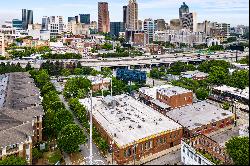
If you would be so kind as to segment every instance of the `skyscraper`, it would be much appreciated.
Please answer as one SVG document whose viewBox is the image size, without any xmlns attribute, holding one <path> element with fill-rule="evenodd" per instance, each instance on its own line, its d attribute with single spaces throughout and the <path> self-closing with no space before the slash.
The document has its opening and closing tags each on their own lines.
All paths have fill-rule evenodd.
<svg viewBox="0 0 250 166">
<path fill-rule="evenodd" d="M 23 28 L 25 31 L 28 27 L 28 24 L 33 24 L 33 11 L 32 10 L 22 9 L 22 16 Z"/>
<path fill-rule="evenodd" d="M 90 24 L 90 14 L 79 14 L 79 23 Z"/>
<path fill-rule="evenodd" d="M 110 22 L 110 34 L 114 36 L 119 37 L 119 32 L 124 32 L 124 26 L 123 22 Z"/>
<path fill-rule="evenodd" d="M 179 9 L 179 19 L 181 19 L 183 14 L 185 13 L 189 13 L 189 8 L 185 3 L 184 1 L 182 6 L 181 4 L 181 7 Z"/>
<path fill-rule="evenodd" d="M 132 30 L 137 30 L 138 28 L 138 5 L 136 1 L 137 0 L 129 0 L 129 3 L 127 7 L 127 29 Z"/>
<path fill-rule="evenodd" d="M 147 37 L 145 38 L 146 40 L 147 45 L 148 43 L 152 43 L 153 41 L 153 36 L 155 32 L 155 24 L 154 20 L 150 19 L 145 19 L 144 22 L 144 31 L 146 35 L 145 36 Z"/>
<path fill-rule="evenodd" d="M 182 27 L 186 29 L 188 29 L 192 32 L 197 32 L 197 16 L 195 12 L 191 12 L 193 13 L 183 13 L 181 20 Z"/>
<path fill-rule="evenodd" d="M 103 32 L 105 33 L 110 32 L 110 21 L 109 16 L 108 3 L 106 2 L 98 2 L 98 32 Z"/>
<path fill-rule="evenodd" d="M 167 29 L 166 27 L 166 23 L 164 19 L 157 19 L 156 21 L 155 19 L 156 29 L 158 31 L 163 31 Z"/>
<path fill-rule="evenodd" d="M 123 6 L 123 20 L 124 28 L 128 27 L 126 26 L 127 18 L 127 6 Z"/>
<path fill-rule="evenodd" d="M 42 28 L 41 26 L 42 30 L 48 30 L 49 18 L 47 16 L 43 16 L 42 21 Z"/>
<path fill-rule="evenodd" d="M 75 21 L 76 21 L 76 18 L 74 17 L 68 17 L 68 22 Z"/>
</svg>

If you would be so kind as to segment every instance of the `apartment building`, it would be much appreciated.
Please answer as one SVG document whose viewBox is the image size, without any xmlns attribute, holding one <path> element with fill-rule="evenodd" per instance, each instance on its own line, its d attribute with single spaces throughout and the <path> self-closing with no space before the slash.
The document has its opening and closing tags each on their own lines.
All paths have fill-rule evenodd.
<svg viewBox="0 0 250 166">
<path fill-rule="evenodd" d="M 0 108 L 1 108 L 0 117 L 0 160 L 5 158 L 11 155 L 23 157 L 30 164 L 32 164 L 32 148 L 35 143 L 42 141 L 42 118 L 44 114 L 41 102 L 39 89 L 35 85 L 33 80 L 28 73 L 11 73 L 11 74 L 0 75 L 0 80 L 3 85 L 1 91 L 0 99 L 1 103 Z"/>
<path fill-rule="evenodd" d="M 182 136 L 182 127 L 178 124 L 147 106 L 129 96 L 124 95 L 114 96 L 115 97 L 108 96 L 104 98 L 100 97 L 96 97 L 92 99 L 93 107 L 92 114 L 93 112 L 93 122 L 98 131 L 100 131 L 102 137 L 108 141 L 113 150 L 113 158 L 116 164 L 121 165 L 130 164 L 134 161 L 138 161 L 142 158 L 146 158 L 154 154 L 180 144 Z M 83 99 L 79 101 L 89 110 L 91 108 L 90 104 L 89 99 Z"/>
<path fill-rule="evenodd" d="M 87 76 L 87 77 L 91 82 L 92 86 L 92 90 L 93 92 L 97 92 L 103 89 L 104 90 L 109 90 L 111 85 L 111 78 L 104 78 L 100 76 Z"/>
<path fill-rule="evenodd" d="M 0 52 L 1 50 L 0 55 L 5 56 L 5 35 L 2 33 L 0 33 L 0 45 L 1 49 Z"/>
</svg>

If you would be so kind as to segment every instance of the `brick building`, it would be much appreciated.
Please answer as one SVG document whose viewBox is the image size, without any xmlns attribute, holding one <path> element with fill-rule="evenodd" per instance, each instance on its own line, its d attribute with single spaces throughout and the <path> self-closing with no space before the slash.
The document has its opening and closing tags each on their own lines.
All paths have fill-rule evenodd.
<svg viewBox="0 0 250 166">
<path fill-rule="evenodd" d="M 163 88 L 158 89 L 157 92 L 157 98 L 159 101 L 164 103 L 168 105 L 172 108 L 176 108 L 192 104 L 193 102 L 193 92 L 189 90 L 179 87 L 178 87 L 174 86 L 176 87 L 171 87 L 167 89 Z"/>
<path fill-rule="evenodd" d="M 189 138 L 184 138 L 182 139 L 181 148 L 181 161 L 186 165 L 213 165 L 230 164 L 231 162 L 228 155 L 226 154 L 225 149 L 225 148 L 220 146 L 217 142 L 206 136 L 201 134 L 202 135 L 197 135 L 193 137 Z"/>
<path fill-rule="evenodd" d="M 207 102 L 208 101 L 203 101 L 201 102 L 193 103 L 193 104 L 180 108 L 172 110 L 166 113 L 166 116 L 172 119 L 181 124 L 184 128 L 184 136 L 187 137 L 192 136 L 196 134 L 208 134 L 212 132 L 228 126 L 232 126 L 232 124 L 234 124 L 235 115 L 229 111 L 223 109 Z"/>
<path fill-rule="evenodd" d="M 193 95 L 192 91 L 183 88 L 170 85 L 162 85 L 164 86 L 160 86 L 151 88 L 146 88 L 144 87 L 139 89 L 139 94 L 141 101 L 144 101 L 144 103 L 150 106 L 156 110 L 164 114 L 171 109 L 173 109 L 191 104 L 192 104 L 193 100 Z"/>
<path fill-rule="evenodd" d="M 101 134 L 103 138 L 107 140 L 110 144 L 113 150 L 113 158 L 116 163 L 120 165 L 132 163 L 135 160 L 140 160 L 141 158 L 145 158 L 151 155 L 167 149 L 177 145 L 181 143 L 182 133 L 182 126 L 178 124 L 147 106 L 129 96 L 123 95 L 113 97 L 109 96 L 103 98 L 97 97 L 93 98 L 93 122 L 97 129 Z M 89 99 L 84 99 L 79 101 L 89 110 L 91 106 L 90 107 Z"/>
<path fill-rule="evenodd" d="M 100 76 L 88 76 L 87 78 L 91 81 L 92 85 L 92 90 L 93 92 L 97 92 L 103 89 L 104 90 L 109 90 L 111 85 L 111 78 L 104 78 Z"/>
<path fill-rule="evenodd" d="M 0 99 L 2 104 L 0 104 L 0 160 L 6 157 L 11 155 L 18 156 L 25 158 L 29 164 L 32 164 L 32 148 L 34 144 L 42 140 L 42 118 L 44 114 L 43 109 L 41 104 L 40 95 L 39 89 L 35 86 L 33 79 L 29 78 L 29 73 L 12 73 L 10 74 L 2 75 L 0 78 L 1 85 L 3 85 L 1 91 Z"/>
</svg>

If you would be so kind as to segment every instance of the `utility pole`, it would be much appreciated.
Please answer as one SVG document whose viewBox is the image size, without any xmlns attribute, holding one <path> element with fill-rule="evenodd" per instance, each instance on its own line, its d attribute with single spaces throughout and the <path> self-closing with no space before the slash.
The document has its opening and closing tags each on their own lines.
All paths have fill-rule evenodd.
<svg viewBox="0 0 250 166">
<path fill-rule="evenodd" d="M 111 79 L 111 96 L 113 96 L 113 92 L 112 87 L 113 89 L 112 84 L 112 77 Z"/>
<path fill-rule="evenodd" d="M 92 90 L 90 90 L 90 96 L 91 102 L 90 117 L 90 165 L 93 165 L 93 159 L 92 144 L 92 110 L 93 106 L 92 99 Z"/>
</svg>

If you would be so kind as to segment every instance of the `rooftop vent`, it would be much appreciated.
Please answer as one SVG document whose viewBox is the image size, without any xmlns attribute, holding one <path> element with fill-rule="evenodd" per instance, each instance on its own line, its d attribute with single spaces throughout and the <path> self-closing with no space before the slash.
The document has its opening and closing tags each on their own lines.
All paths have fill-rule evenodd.
<svg viewBox="0 0 250 166">
<path fill-rule="evenodd" d="M 138 124 L 138 128 L 141 128 L 140 124 L 139 126 Z"/>
</svg>

